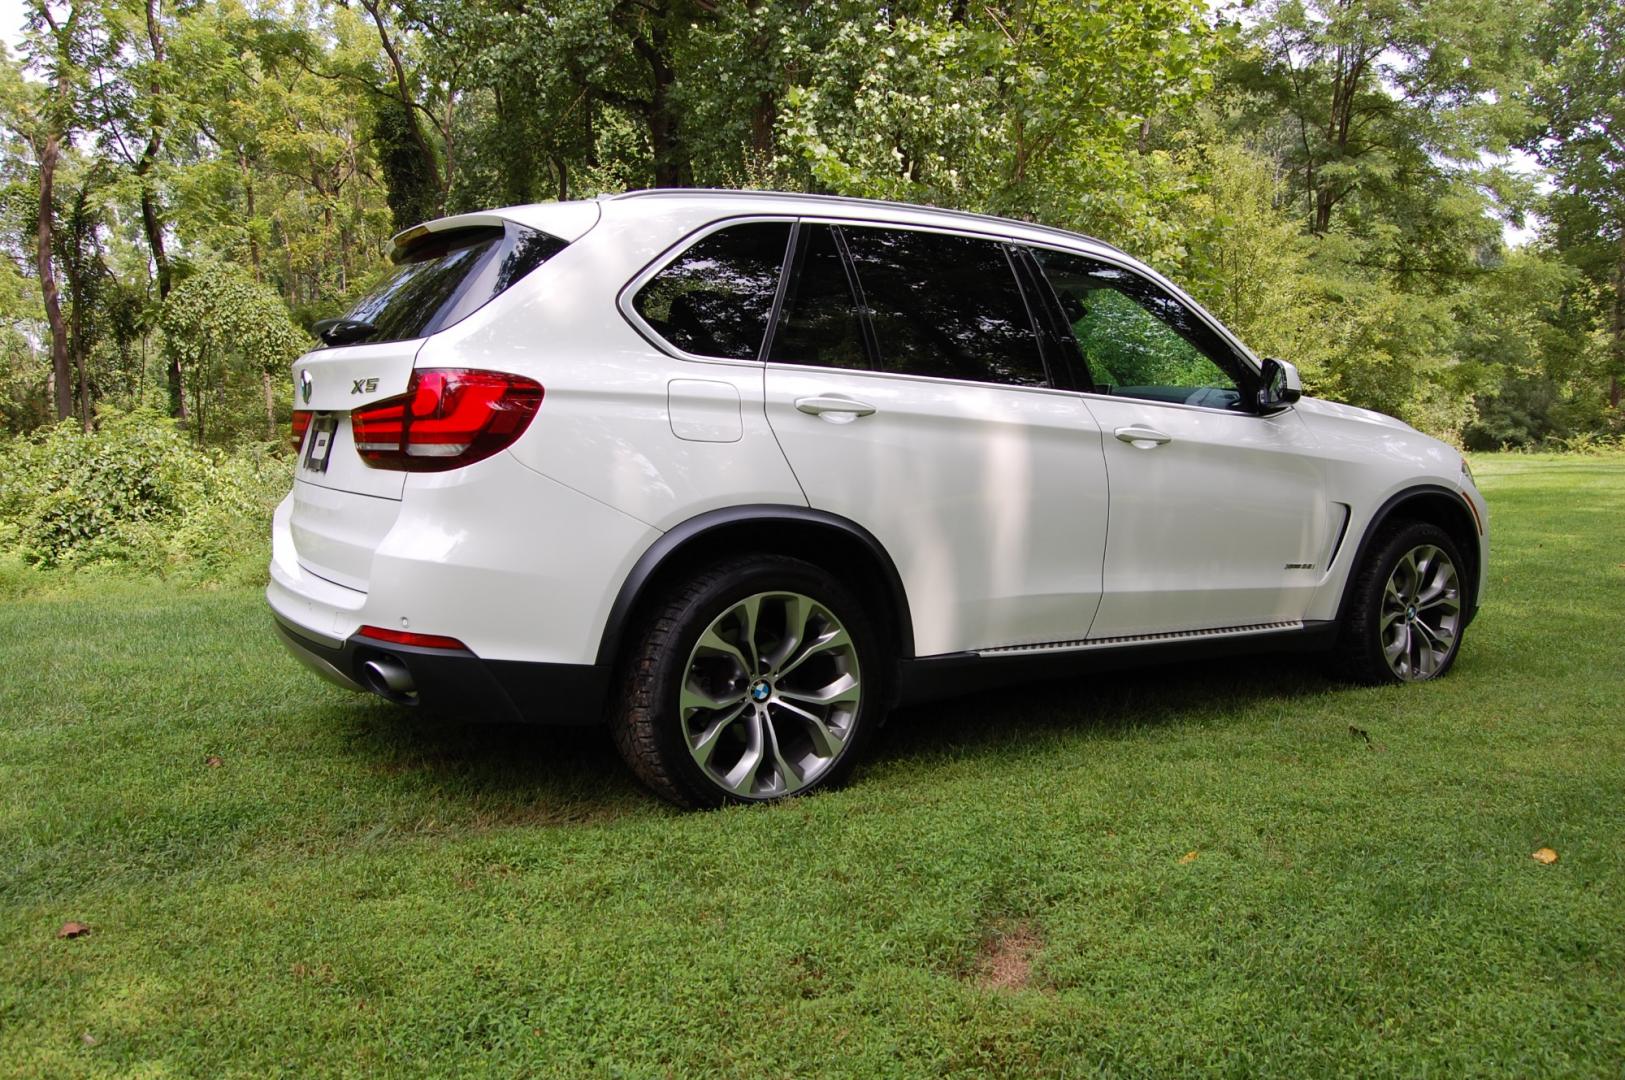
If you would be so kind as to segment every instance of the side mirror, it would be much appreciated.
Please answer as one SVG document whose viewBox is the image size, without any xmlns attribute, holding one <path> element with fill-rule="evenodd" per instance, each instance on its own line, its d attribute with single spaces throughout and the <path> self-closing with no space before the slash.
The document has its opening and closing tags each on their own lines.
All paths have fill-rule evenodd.
<svg viewBox="0 0 1625 1080">
<path fill-rule="evenodd" d="M 1273 358 L 1264 360 L 1261 370 L 1263 386 L 1258 395 L 1259 407 L 1264 411 L 1277 411 L 1299 400 L 1302 395 L 1301 379 L 1297 368 L 1290 362 Z"/>
</svg>

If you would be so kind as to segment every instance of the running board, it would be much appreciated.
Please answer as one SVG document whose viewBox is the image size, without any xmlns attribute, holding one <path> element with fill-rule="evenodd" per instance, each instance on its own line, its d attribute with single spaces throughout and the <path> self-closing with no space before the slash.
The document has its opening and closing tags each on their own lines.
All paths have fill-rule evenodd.
<svg viewBox="0 0 1625 1080">
<path fill-rule="evenodd" d="M 1082 652 L 1120 647 L 1219 638 L 1239 638 L 1303 630 L 1306 625 L 1300 620 L 1294 620 L 1241 626 L 1076 640 L 990 647 L 976 651 L 977 655 L 985 657 L 1062 652 Z"/>
</svg>

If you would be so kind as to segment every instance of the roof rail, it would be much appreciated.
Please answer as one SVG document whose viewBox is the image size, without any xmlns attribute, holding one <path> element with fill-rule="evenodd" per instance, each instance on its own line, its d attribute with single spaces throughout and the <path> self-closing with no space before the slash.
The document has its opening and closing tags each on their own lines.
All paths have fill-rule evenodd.
<svg viewBox="0 0 1625 1080">
<path fill-rule="evenodd" d="M 1089 235 L 1035 223 L 1000 217 L 994 215 L 902 202 L 825 194 L 749 189 L 696 188 L 660 188 L 636 189 L 608 197 L 608 201 L 662 197 L 719 196 L 741 197 L 786 198 L 849 206 L 880 206 L 919 211 L 993 224 L 1017 224 L 1024 228 L 1072 239 L 1080 238 L 1128 258 L 1133 257 L 1114 245 Z"/>
</svg>

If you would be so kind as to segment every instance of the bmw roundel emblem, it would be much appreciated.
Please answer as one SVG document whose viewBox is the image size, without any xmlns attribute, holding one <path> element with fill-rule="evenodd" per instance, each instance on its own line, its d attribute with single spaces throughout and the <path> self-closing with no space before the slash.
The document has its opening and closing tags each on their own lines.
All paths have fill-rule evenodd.
<svg viewBox="0 0 1625 1080">
<path fill-rule="evenodd" d="M 299 387 L 302 400 L 305 404 L 309 403 L 311 399 L 313 390 L 313 379 L 308 370 L 303 370 L 300 375 L 299 382 Z"/>
</svg>

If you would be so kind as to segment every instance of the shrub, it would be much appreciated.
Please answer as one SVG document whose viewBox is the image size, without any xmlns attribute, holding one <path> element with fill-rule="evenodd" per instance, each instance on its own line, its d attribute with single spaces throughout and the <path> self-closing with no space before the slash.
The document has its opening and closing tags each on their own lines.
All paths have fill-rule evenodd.
<svg viewBox="0 0 1625 1080">
<path fill-rule="evenodd" d="M 87 435 L 71 420 L 10 441 L 0 459 L 0 552 L 41 568 L 101 566 L 159 573 L 181 572 L 202 579 L 240 581 L 263 575 L 270 513 L 286 485 L 286 462 L 264 448 L 230 455 L 196 450 L 169 419 L 148 410 L 123 414 L 104 411 L 97 431 Z"/>
</svg>

